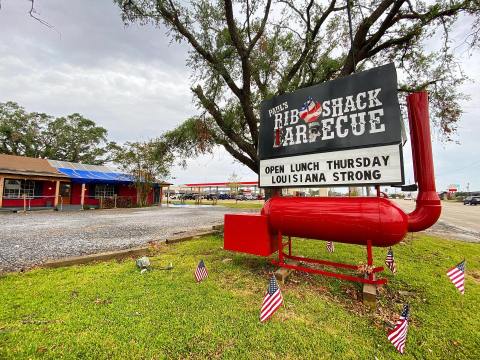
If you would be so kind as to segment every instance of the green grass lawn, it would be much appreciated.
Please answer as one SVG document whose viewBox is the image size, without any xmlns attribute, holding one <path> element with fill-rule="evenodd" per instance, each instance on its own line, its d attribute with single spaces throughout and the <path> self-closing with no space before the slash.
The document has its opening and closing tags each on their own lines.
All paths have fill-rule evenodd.
<svg viewBox="0 0 480 360">
<path fill-rule="evenodd" d="M 395 277 L 387 273 L 389 284 L 380 291 L 378 311 L 370 312 L 360 303 L 361 285 L 328 278 L 296 273 L 282 289 L 285 305 L 265 324 L 259 323 L 259 311 L 271 268 L 267 259 L 222 251 L 222 237 L 208 237 L 183 243 L 160 246 L 152 260 L 154 268 L 173 262 L 173 271 L 154 270 L 140 275 L 132 260 L 56 269 L 40 269 L 0 277 L 0 359 L 40 358 L 55 359 L 68 358 L 116 359 L 207 358 L 255 359 L 263 358 L 364 359 L 480 359 L 480 245 L 416 235 L 414 239 L 394 247 L 399 272 Z M 294 244 L 297 254 L 354 263 L 365 262 L 365 249 L 358 246 L 336 244 L 335 254 L 327 254 L 324 242 L 295 240 Z M 386 338 L 388 322 L 393 322 L 406 300 L 411 304 L 411 324 L 408 336 L 405 355 L 400 356 Z M 462 297 L 445 276 L 446 270 L 465 257 L 467 261 L 466 294 Z M 193 273 L 198 261 L 203 258 L 209 271 L 209 278 L 200 284 L 195 283 Z M 387 249 L 375 249 L 376 265 L 383 263 Z M 400 290 L 409 291 L 411 295 L 399 295 Z"/>
<path fill-rule="evenodd" d="M 218 200 L 216 206 L 222 206 L 230 208 L 245 209 L 260 209 L 264 206 L 264 201 L 262 200 L 234 201 L 236 200 Z M 171 200 L 170 204 L 179 205 L 183 204 L 190 205 L 196 205 L 195 200 L 185 200 L 183 203 L 179 200 Z M 202 205 L 211 205 L 214 203 L 208 200 L 202 200 Z"/>
</svg>

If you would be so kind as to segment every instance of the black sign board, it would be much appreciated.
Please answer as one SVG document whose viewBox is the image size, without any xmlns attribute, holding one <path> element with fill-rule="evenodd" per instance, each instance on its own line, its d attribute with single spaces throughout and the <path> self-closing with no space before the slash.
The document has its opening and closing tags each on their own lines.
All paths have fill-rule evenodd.
<svg viewBox="0 0 480 360">
<path fill-rule="evenodd" d="M 389 64 L 343 78 L 310 87 L 297 90 L 293 93 L 281 95 L 262 102 L 259 144 L 259 160 L 279 158 L 289 156 L 385 145 L 401 143 L 401 124 L 400 111 L 397 94 L 397 78 L 394 64 Z"/>
</svg>

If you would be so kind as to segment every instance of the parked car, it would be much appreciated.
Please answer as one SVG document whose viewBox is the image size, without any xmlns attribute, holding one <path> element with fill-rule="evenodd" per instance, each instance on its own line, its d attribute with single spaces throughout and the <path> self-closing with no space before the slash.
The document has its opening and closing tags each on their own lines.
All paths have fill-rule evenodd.
<svg viewBox="0 0 480 360">
<path fill-rule="evenodd" d="M 239 194 L 235 196 L 235 200 L 241 200 L 239 201 L 247 200 L 245 195 L 241 194 Z"/>
<path fill-rule="evenodd" d="M 218 197 L 217 194 L 213 193 L 209 193 L 211 194 L 207 194 L 205 197 L 206 200 L 213 200 L 217 198 Z"/>
<path fill-rule="evenodd" d="M 218 199 L 222 200 L 226 200 L 230 199 L 230 196 L 227 194 L 222 193 L 224 194 L 219 194 Z"/>
<path fill-rule="evenodd" d="M 480 204 L 480 196 L 470 196 L 466 198 L 465 197 L 463 204 L 466 205 L 475 205 Z"/>
<path fill-rule="evenodd" d="M 200 195 L 199 194 L 191 193 L 185 193 L 187 194 L 182 194 L 179 198 L 183 200 L 193 200 L 198 199 L 196 198 Z"/>
<path fill-rule="evenodd" d="M 256 198 L 257 197 L 251 194 L 246 194 L 245 196 L 244 194 L 245 200 L 255 200 Z"/>
</svg>

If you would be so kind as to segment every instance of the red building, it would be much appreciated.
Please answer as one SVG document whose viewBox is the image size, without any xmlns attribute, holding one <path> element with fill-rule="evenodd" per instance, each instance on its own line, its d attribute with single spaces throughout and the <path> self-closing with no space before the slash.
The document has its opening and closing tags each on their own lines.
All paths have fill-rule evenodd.
<svg viewBox="0 0 480 360">
<path fill-rule="evenodd" d="M 128 175 L 110 167 L 24 157 L 0 154 L 0 207 L 7 208 L 79 208 L 90 207 L 94 208 L 125 207 L 135 206 L 138 202 L 138 194 L 132 178 Z M 147 196 L 147 204 L 151 205 L 161 203 L 162 193 L 162 188 L 172 184 L 164 182 L 157 182 Z"/>
</svg>

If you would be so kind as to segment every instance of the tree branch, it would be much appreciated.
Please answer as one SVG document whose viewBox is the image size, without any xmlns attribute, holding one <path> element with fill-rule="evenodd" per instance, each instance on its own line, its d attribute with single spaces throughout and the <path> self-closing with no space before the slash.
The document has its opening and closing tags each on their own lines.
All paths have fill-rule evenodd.
<svg viewBox="0 0 480 360">
<path fill-rule="evenodd" d="M 279 84 L 278 88 L 277 95 L 283 94 L 285 92 L 288 85 L 293 78 L 297 73 L 300 68 L 304 63 L 318 33 L 322 25 L 333 11 L 336 11 L 335 6 L 337 0 L 331 0 L 329 7 L 325 11 L 315 24 L 315 26 L 311 32 L 307 28 L 307 34 L 305 44 L 301 54 L 297 60 L 292 66 L 288 72 L 283 76 Z"/>
<path fill-rule="evenodd" d="M 241 58 L 248 56 L 247 49 L 240 36 L 234 19 L 232 1 L 230 0 L 224 0 L 224 4 L 225 10 L 226 20 L 230 36 L 235 47 Z"/>
<path fill-rule="evenodd" d="M 264 15 L 260 27 L 258 31 L 254 37 L 253 40 L 250 41 L 248 49 L 248 53 L 250 54 L 257 42 L 260 38 L 263 35 L 268 18 L 268 16 L 270 12 L 271 0 L 268 0 L 265 8 Z"/>
<path fill-rule="evenodd" d="M 241 59 L 242 71 L 242 79 L 243 83 L 242 88 L 237 96 L 239 98 L 252 139 L 255 148 L 257 147 L 258 139 L 257 119 L 254 114 L 251 99 L 251 88 L 250 88 L 252 73 L 252 67 L 249 60 L 249 56 L 253 47 L 246 48 L 244 43 L 241 38 L 234 20 L 233 9 L 231 0 L 224 0 L 225 8 L 225 12 L 227 24 L 232 41 Z M 256 42 L 264 30 L 261 28 L 252 41 Z M 264 16 L 265 23 L 268 16 L 268 10 Z M 266 7 L 269 10 L 271 0 L 269 0 Z"/>
<path fill-rule="evenodd" d="M 251 159 L 256 159 L 257 157 L 256 151 L 254 147 L 241 138 L 239 134 L 226 124 L 223 117 L 221 113 L 216 106 L 215 103 L 206 97 L 201 86 L 199 84 L 196 88 L 192 88 L 192 90 L 200 101 L 202 105 L 208 112 L 212 117 L 220 128 L 231 141 L 237 144 L 240 149 L 249 155 Z"/>
<path fill-rule="evenodd" d="M 250 168 L 253 172 L 258 173 L 259 169 L 256 161 L 255 161 L 236 150 L 231 144 L 224 140 L 223 139 L 215 138 L 215 141 L 220 144 L 236 159 Z"/>
<path fill-rule="evenodd" d="M 169 1 L 172 10 L 167 9 L 163 4 L 163 2 L 157 2 L 157 8 L 164 20 L 180 33 L 201 56 L 206 61 L 214 67 L 222 77 L 228 86 L 236 96 L 241 96 L 241 91 L 238 87 L 221 61 L 203 47 L 196 39 L 193 33 L 189 31 L 186 27 L 180 20 L 177 9 L 175 7 L 172 1 Z M 151 17 L 151 15 L 143 13 L 133 0 L 131 0 L 124 6 L 130 7 L 134 7 L 139 14 L 144 17 Z"/>
</svg>

